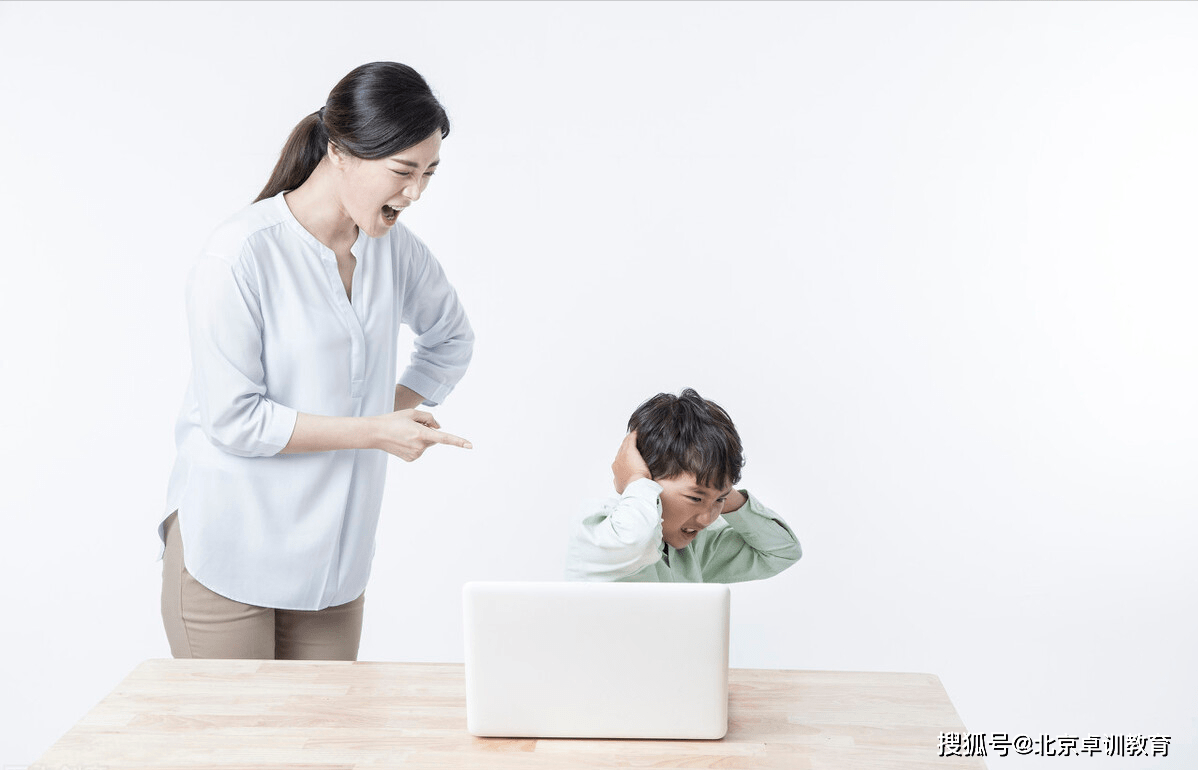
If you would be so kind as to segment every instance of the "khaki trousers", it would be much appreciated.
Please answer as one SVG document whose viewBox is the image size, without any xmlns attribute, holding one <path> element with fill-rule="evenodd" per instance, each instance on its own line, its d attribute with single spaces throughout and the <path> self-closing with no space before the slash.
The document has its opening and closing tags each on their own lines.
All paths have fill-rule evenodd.
<svg viewBox="0 0 1198 770">
<path fill-rule="evenodd" d="M 161 612 L 172 655 L 176 658 L 235 658 L 313 660 L 356 660 L 361 634 L 364 594 L 351 602 L 317 611 L 285 610 L 249 605 L 226 598 L 201 585 L 185 568 L 176 511 L 166 520 Z"/>
</svg>

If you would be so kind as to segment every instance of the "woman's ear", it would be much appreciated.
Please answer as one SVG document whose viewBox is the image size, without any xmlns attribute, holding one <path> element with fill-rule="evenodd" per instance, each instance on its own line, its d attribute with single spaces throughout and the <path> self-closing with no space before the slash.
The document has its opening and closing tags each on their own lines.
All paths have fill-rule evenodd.
<svg viewBox="0 0 1198 770">
<path fill-rule="evenodd" d="M 327 145 L 326 156 L 334 167 L 340 170 L 344 168 L 345 164 L 346 158 L 341 149 L 330 140 Z"/>
</svg>

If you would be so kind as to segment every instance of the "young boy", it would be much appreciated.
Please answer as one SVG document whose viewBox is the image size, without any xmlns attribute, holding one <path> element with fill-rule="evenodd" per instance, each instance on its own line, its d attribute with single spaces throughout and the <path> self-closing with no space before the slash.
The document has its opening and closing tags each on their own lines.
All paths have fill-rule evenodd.
<svg viewBox="0 0 1198 770">
<path fill-rule="evenodd" d="M 700 397 L 692 388 L 676 396 L 663 392 L 640 405 L 629 419 L 628 432 L 612 465 L 615 488 L 619 496 L 588 508 L 571 533 L 567 551 L 566 578 L 572 580 L 659 582 L 737 582 L 771 577 L 795 563 L 802 556 L 799 542 L 786 523 L 747 491 L 734 489 L 744 463 L 740 439 L 728 414 L 721 407 Z"/>
</svg>

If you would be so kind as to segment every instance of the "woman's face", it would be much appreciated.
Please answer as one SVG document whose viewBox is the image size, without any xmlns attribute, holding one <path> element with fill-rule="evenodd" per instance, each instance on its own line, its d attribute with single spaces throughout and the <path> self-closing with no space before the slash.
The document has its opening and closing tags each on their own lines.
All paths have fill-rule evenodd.
<svg viewBox="0 0 1198 770">
<path fill-rule="evenodd" d="M 389 157 L 375 160 L 365 160 L 350 156 L 331 147 L 329 157 L 339 172 L 339 196 L 343 213 L 371 237 L 382 237 L 395 224 L 401 211 L 419 199 L 440 161 L 441 134 L 437 131 L 418 144 Z"/>
</svg>

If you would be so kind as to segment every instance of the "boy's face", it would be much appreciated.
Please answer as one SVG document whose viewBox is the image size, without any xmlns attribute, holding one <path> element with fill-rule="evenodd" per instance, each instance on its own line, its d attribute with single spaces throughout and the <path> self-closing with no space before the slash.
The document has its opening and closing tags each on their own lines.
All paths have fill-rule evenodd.
<svg viewBox="0 0 1198 770">
<path fill-rule="evenodd" d="M 687 472 L 674 477 L 654 480 L 663 487 L 660 497 L 662 505 L 662 528 L 664 541 L 677 550 L 690 544 L 698 533 L 716 521 L 723 511 L 725 500 L 732 490 L 731 486 L 723 490 L 719 490 L 698 484 L 693 474 Z"/>
</svg>

